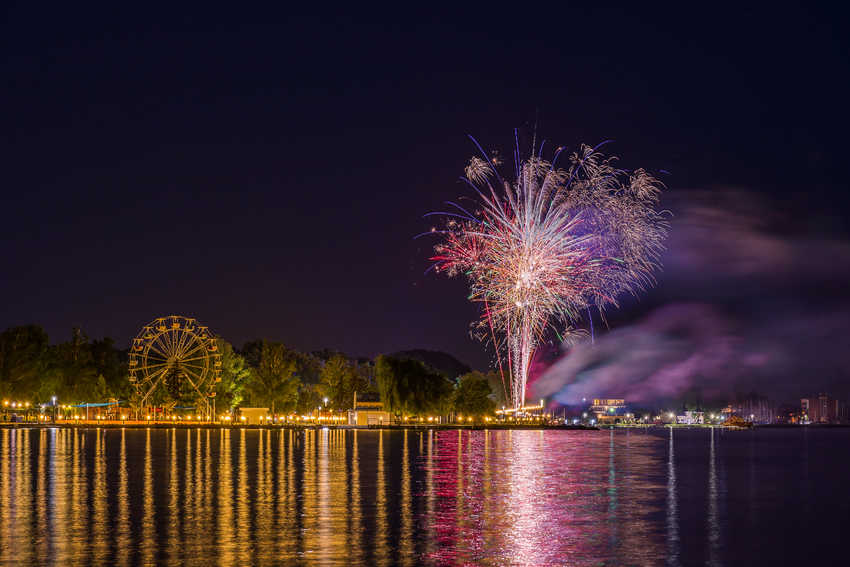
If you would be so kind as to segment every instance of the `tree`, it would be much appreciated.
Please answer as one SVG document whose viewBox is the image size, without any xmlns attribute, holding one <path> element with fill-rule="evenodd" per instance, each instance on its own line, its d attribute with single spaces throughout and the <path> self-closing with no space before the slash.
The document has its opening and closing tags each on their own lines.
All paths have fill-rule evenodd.
<svg viewBox="0 0 850 567">
<path fill-rule="evenodd" d="M 379 393 L 387 411 L 397 414 L 446 413 L 451 404 L 452 385 L 443 375 L 419 361 L 380 355 L 375 362 L 375 375 Z"/>
<path fill-rule="evenodd" d="M 109 397 L 126 400 L 131 396 L 133 390 L 128 378 L 128 358 L 126 352 L 115 348 L 113 339 L 107 337 L 101 340 L 94 340 L 89 344 L 92 360 L 98 374 L 103 376 L 105 380 L 105 387 Z"/>
<path fill-rule="evenodd" d="M 5 397 L 31 397 L 38 389 L 38 382 L 47 369 L 49 354 L 48 336 L 41 327 L 33 325 L 8 328 L 0 336 L 0 394 Z"/>
<path fill-rule="evenodd" d="M 350 408 L 353 402 L 354 391 L 363 392 L 368 390 L 369 386 L 368 382 L 361 372 L 351 364 L 349 360 L 340 354 L 334 354 L 326 362 L 320 373 L 319 389 L 323 397 L 328 397 L 330 407 L 337 409 L 345 409 Z"/>
<path fill-rule="evenodd" d="M 301 383 L 298 392 L 298 398 L 296 406 L 297 412 L 301 414 L 310 414 L 318 407 L 322 406 L 323 401 L 323 397 L 319 390 L 318 384 Z"/>
<path fill-rule="evenodd" d="M 297 363 L 283 344 L 265 341 L 261 341 L 256 348 L 253 344 L 250 352 L 251 360 L 256 364 L 246 385 L 252 404 L 268 404 L 273 415 L 278 410 L 286 411 L 294 408 L 297 401 L 300 381 L 297 374 Z"/>
<path fill-rule="evenodd" d="M 491 398 L 495 402 L 496 407 L 500 407 L 509 405 L 506 395 L 506 388 L 509 387 L 509 376 L 505 375 L 503 377 L 502 371 L 491 370 L 484 375 L 487 379 L 491 389 Z"/>
<path fill-rule="evenodd" d="M 492 390 L 487 375 L 477 371 L 473 371 L 461 376 L 453 396 L 453 402 L 454 410 L 460 414 L 478 417 L 494 412 L 496 402 L 491 398 Z"/>
<path fill-rule="evenodd" d="M 230 343 L 218 337 L 216 341 L 221 358 L 221 381 L 216 387 L 216 399 L 221 409 L 233 409 L 241 404 L 246 394 L 246 384 L 250 381 L 252 370 L 248 365 L 244 357 L 235 351 Z"/>
<path fill-rule="evenodd" d="M 103 401 L 107 394 L 105 384 L 105 379 L 96 367 L 94 359 L 87 336 L 79 328 L 73 328 L 71 340 L 54 346 L 53 370 L 59 376 L 60 392 L 64 398 L 79 401 L 92 402 Z"/>
</svg>

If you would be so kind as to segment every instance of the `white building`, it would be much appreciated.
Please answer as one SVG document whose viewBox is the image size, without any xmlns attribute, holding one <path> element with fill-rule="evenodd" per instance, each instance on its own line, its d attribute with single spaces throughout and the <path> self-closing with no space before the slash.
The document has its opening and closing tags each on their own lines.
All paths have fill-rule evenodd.
<svg viewBox="0 0 850 567">
<path fill-rule="evenodd" d="M 686 425 L 700 425 L 705 423 L 704 416 L 704 412 L 698 411 L 686 410 L 683 415 L 676 416 L 676 423 Z"/>
</svg>

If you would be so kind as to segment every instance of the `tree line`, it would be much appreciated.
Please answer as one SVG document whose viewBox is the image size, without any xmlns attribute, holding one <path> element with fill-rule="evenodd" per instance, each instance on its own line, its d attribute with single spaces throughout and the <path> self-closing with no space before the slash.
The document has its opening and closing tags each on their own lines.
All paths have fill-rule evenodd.
<svg viewBox="0 0 850 567">
<path fill-rule="evenodd" d="M 268 407 L 273 414 L 308 413 L 320 406 L 335 410 L 351 409 L 355 392 L 378 394 L 386 410 L 398 416 L 443 415 L 455 412 L 471 416 L 487 415 L 505 401 L 497 394 L 503 390 L 496 374 L 473 371 L 457 376 L 405 355 L 380 355 L 373 359 L 355 359 L 335 351 L 301 352 L 278 342 L 263 340 L 250 341 L 239 349 L 218 337 L 218 351 L 221 355 L 221 381 L 216 388 L 217 410 L 221 412 L 241 407 Z M 0 334 L 0 397 L 7 400 L 26 400 L 35 404 L 49 403 L 54 395 L 63 403 L 98 402 L 114 399 L 131 402 L 135 393 L 128 379 L 128 351 L 117 347 L 112 339 L 91 340 L 79 329 L 74 329 L 68 341 L 50 345 L 47 334 L 39 325 L 10 327 Z M 192 400 L 172 400 L 188 404 Z"/>
</svg>

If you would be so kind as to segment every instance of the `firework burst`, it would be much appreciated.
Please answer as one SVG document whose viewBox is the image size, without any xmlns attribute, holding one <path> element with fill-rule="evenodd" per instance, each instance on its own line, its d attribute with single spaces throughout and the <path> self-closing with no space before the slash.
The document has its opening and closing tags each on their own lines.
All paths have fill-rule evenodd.
<svg viewBox="0 0 850 567">
<path fill-rule="evenodd" d="M 564 149 L 559 147 L 550 161 L 542 159 L 542 151 L 523 160 L 517 144 L 514 155 L 515 179 L 509 183 L 499 172 L 500 161 L 481 151 L 481 157 L 471 158 L 462 178 L 476 192 L 471 207 L 448 203 L 452 210 L 428 214 L 445 218 L 444 228 L 430 231 L 442 237 L 432 258 L 435 270 L 451 276 L 463 274 L 469 279 L 471 300 L 482 303 L 482 317 L 472 325 L 477 337 L 493 342 L 501 370 L 503 354 L 510 373 L 505 393 L 515 408 L 523 407 L 529 367 L 536 348 L 550 331 L 562 339 L 576 335 L 576 328 L 585 313 L 590 317 L 592 308 L 602 314 L 624 294 L 635 294 L 654 284 L 653 276 L 668 228 L 663 214 L 656 211 L 661 183 L 644 170 L 627 171 L 614 167 L 615 158 L 603 156 L 600 147 L 583 146 L 569 156 L 569 166 L 563 170 L 556 165 Z"/>
</svg>

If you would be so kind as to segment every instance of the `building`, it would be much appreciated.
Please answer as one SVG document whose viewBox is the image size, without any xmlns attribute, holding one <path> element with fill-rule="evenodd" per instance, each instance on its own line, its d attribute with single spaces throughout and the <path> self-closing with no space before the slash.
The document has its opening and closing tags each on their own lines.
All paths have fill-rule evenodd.
<svg viewBox="0 0 850 567">
<path fill-rule="evenodd" d="M 269 409 L 267 408 L 251 408 L 244 407 L 239 408 L 240 418 L 240 422 L 247 425 L 257 425 L 267 421 Z"/>
<path fill-rule="evenodd" d="M 627 407 L 624 399 L 597 399 L 592 399 L 593 403 L 588 411 L 595 416 L 596 422 L 600 424 L 609 423 L 621 423 L 632 418 L 631 414 L 627 413 Z"/>
<path fill-rule="evenodd" d="M 682 415 L 676 415 L 676 423 L 686 425 L 701 425 L 705 423 L 705 419 L 704 412 L 700 410 L 685 410 Z"/>
<path fill-rule="evenodd" d="M 847 406 L 838 400 L 830 397 L 826 394 L 818 394 L 817 396 L 801 399 L 801 405 L 802 421 L 805 423 L 813 423 L 832 424 L 845 423 L 848 421 Z"/>
<path fill-rule="evenodd" d="M 354 392 L 353 409 L 348 411 L 348 424 L 360 426 L 381 426 L 390 423 L 390 414 L 383 409 L 383 405 L 377 393 L 365 393 L 359 394 Z"/>
</svg>

